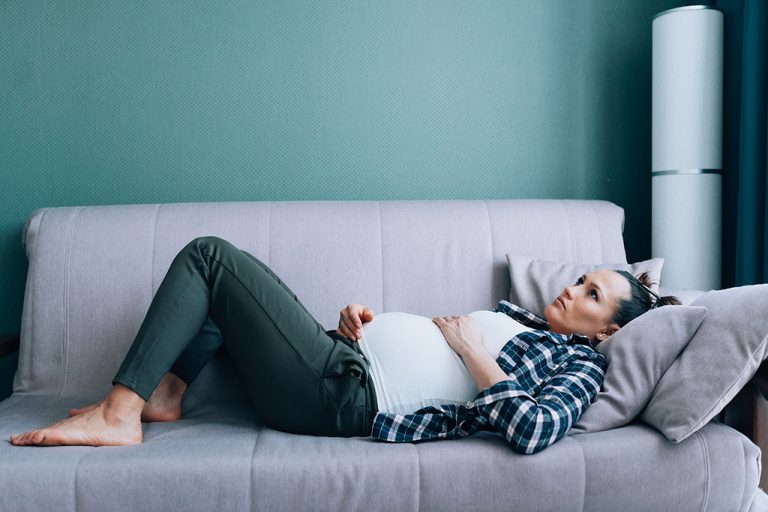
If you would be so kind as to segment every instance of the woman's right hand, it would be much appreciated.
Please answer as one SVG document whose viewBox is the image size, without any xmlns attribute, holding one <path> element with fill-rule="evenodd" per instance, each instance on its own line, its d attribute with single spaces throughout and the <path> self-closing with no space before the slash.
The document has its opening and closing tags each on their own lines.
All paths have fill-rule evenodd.
<svg viewBox="0 0 768 512">
<path fill-rule="evenodd" d="M 340 316 L 339 325 L 336 331 L 341 335 L 351 339 L 357 340 L 361 338 L 362 334 L 362 324 L 373 320 L 374 314 L 371 309 L 361 304 L 350 304 L 340 311 Z"/>
</svg>

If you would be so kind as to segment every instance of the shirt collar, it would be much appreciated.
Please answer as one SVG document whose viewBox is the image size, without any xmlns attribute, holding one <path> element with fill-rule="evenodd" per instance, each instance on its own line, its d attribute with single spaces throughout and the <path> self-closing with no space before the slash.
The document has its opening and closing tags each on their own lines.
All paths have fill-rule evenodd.
<svg viewBox="0 0 768 512">
<path fill-rule="evenodd" d="M 550 331 L 551 327 L 547 320 L 529 310 L 516 305 L 504 300 L 500 300 L 497 307 L 494 311 L 504 313 L 525 326 L 537 330 L 541 330 Z M 559 336 L 565 342 L 569 344 L 577 344 L 586 345 L 594 349 L 597 345 L 586 336 L 574 333 L 570 335 L 550 332 L 550 334 Z"/>
</svg>

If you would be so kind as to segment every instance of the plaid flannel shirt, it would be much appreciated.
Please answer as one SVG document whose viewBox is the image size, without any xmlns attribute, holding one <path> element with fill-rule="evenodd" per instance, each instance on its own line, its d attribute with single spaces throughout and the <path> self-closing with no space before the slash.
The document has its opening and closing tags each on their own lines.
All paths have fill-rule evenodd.
<svg viewBox="0 0 768 512">
<path fill-rule="evenodd" d="M 597 352 L 586 337 L 575 334 L 569 336 L 549 331 L 549 324 L 542 318 L 502 299 L 493 311 L 505 313 L 517 321 L 536 330 L 520 333 L 507 342 L 496 361 L 509 378 L 484 389 L 472 400 L 463 405 L 450 404 L 425 407 L 410 414 L 378 413 L 374 420 L 371 435 L 376 439 L 392 442 L 407 442 L 435 439 L 450 439 L 464 437 L 481 430 L 500 432 L 516 452 L 528 454 L 536 453 L 562 438 L 588 406 L 600 389 L 607 366 L 604 356 Z"/>
</svg>

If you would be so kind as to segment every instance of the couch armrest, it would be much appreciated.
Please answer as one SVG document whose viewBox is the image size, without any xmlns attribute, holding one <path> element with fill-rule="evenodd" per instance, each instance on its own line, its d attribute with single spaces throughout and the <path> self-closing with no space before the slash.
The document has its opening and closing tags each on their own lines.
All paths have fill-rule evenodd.
<svg viewBox="0 0 768 512">
<path fill-rule="evenodd" d="M 20 333 L 9 333 L 0 335 L 0 358 L 19 350 Z"/>
</svg>

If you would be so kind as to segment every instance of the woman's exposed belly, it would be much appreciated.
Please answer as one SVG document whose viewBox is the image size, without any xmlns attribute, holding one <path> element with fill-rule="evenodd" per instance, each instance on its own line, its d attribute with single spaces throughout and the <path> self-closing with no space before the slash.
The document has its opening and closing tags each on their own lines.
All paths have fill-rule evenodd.
<svg viewBox="0 0 768 512">
<path fill-rule="evenodd" d="M 475 397 L 479 391 L 472 377 L 461 359 L 447 343 L 439 328 L 430 318 L 401 312 L 377 314 L 372 321 L 363 325 L 360 347 L 371 365 L 371 375 L 375 385 L 379 411 L 406 414 L 429 405 L 454 403 L 463 404 Z M 479 327 L 483 337 L 483 345 L 495 360 L 506 343 L 520 332 L 531 330 L 502 312 L 480 310 L 468 314 Z"/>
</svg>

